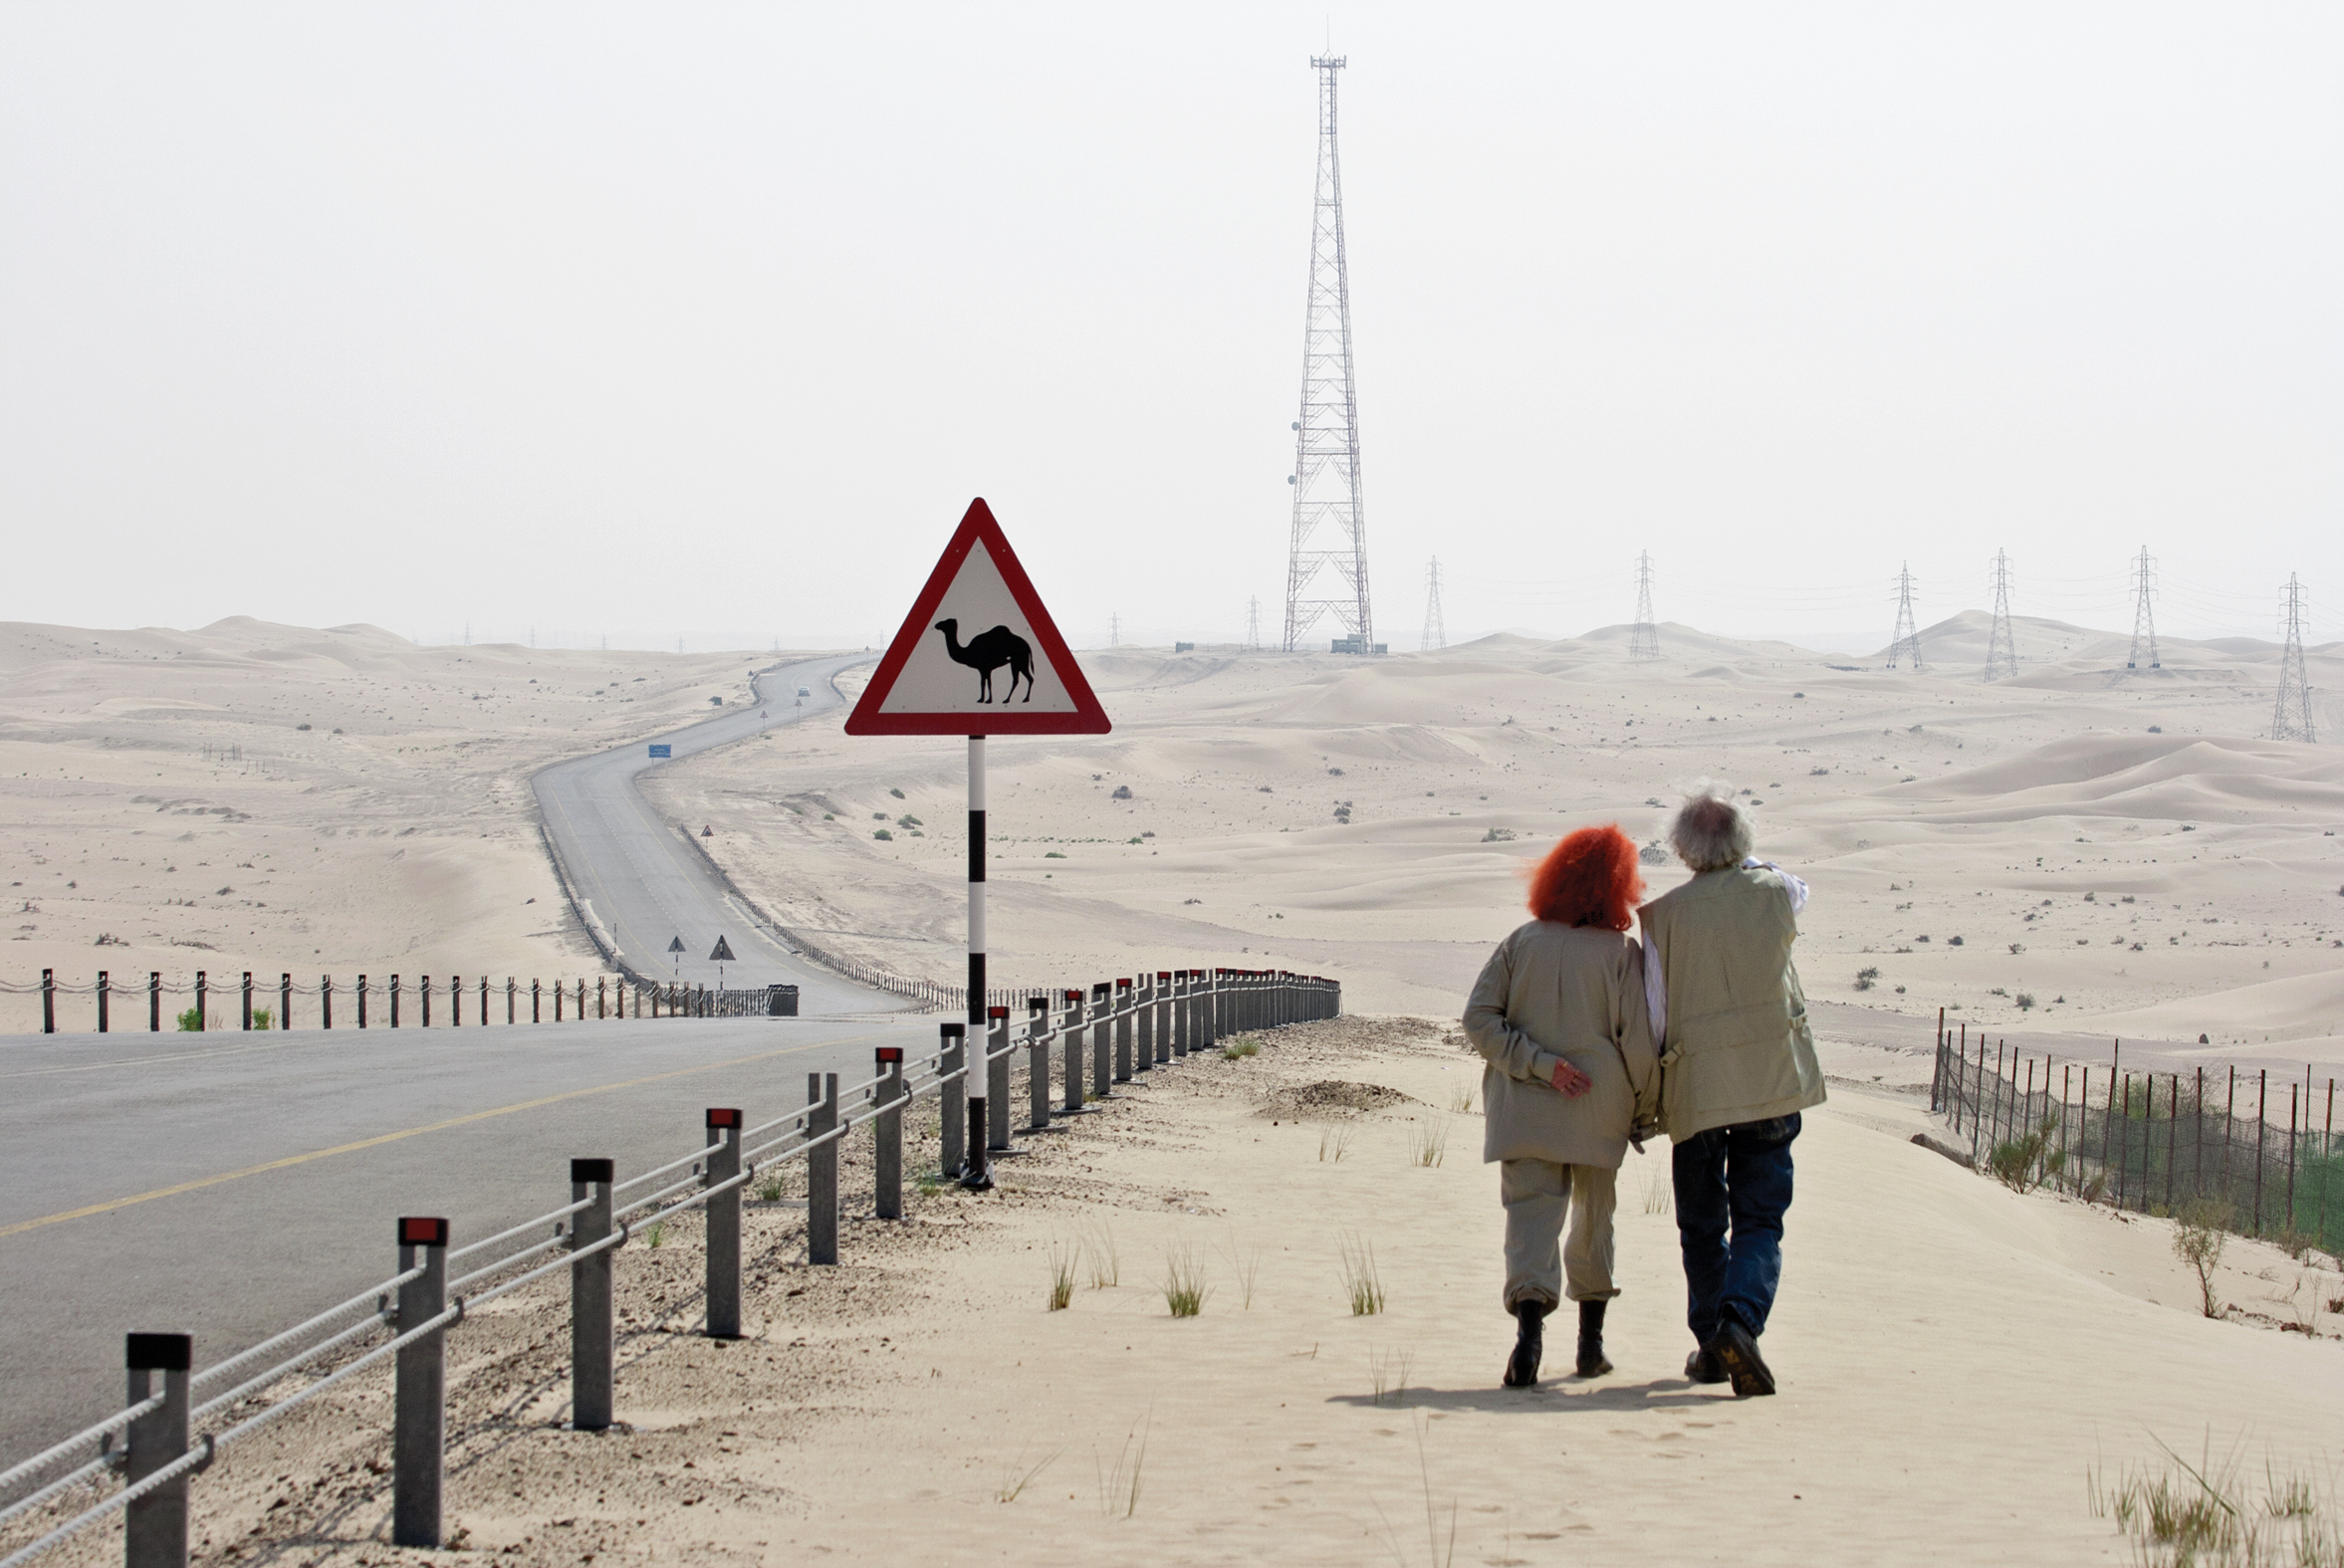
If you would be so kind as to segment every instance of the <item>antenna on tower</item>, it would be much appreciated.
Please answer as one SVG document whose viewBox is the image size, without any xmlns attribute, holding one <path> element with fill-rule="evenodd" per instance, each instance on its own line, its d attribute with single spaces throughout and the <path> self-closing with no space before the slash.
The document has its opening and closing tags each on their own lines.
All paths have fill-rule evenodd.
<svg viewBox="0 0 2344 1568">
<path fill-rule="evenodd" d="M 1925 670 L 1918 633 L 1913 601 L 1914 583 L 1908 564 L 1899 573 L 1899 600 L 1895 630 L 1888 656 L 1887 667 L 1893 669 L 1897 667 L 1900 658 L 1909 657 L 1911 669 L 1917 673 Z"/>
<path fill-rule="evenodd" d="M 1437 651 L 1446 648 L 1446 635 L 1441 596 L 1439 563 L 1437 558 L 1431 558 L 1428 576 L 1428 595 L 1426 615 L 1421 647 L 1422 651 Z"/>
<path fill-rule="evenodd" d="M 1247 650 L 1257 652 L 1261 650 L 1261 639 L 1258 595 L 1250 595 L 1249 600 L 1248 625 L 1246 642 Z"/>
<path fill-rule="evenodd" d="M 1994 570 L 1994 590 L 1992 622 L 1984 676 L 1985 682 L 2017 675 L 2014 645 L 2008 610 L 2008 570 L 2006 553 L 1997 550 Z"/>
<path fill-rule="evenodd" d="M 2161 667 L 2154 625 L 2152 602 L 2152 559 L 2144 546 L 2134 564 L 2134 572 L 2137 596 L 2136 622 L 2126 668 L 2131 669 L 2139 667 L 2145 650 L 2148 666 L 2153 669 Z"/>
<path fill-rule="evenodd" d="M 1310 62 L 1319 75 L 1319 136 L 1300 410 L 1295 422 L 1296 456 L 1289 481 L 1294 492 L 1283 647 L 1292 652 L 1317 621 L 1331 614 L 1348 635 L 1334 639 L 1331 652 L 1375 653 L 1364 543 L 1358 426 L 1337 146 L 1337 72 L 1347 64 L 1343 58 L 1316 57 Z M 1313 543 L 1320 530 L 1331 530 L 1331 539 Z"/>
<path fill-rule="evenodd" d="M 2282 605 L 2285 617 L 2285 638 L 2271 738 L 2278 741 L 2297 741 L 2309 744 L 2315 741 L 2302 639 L 2302 589 L 2294 572 L 2283 590 Z"/>
<path fill-rule="evenodd" d="M 1636 617 L 1631 632 L 1630 654 L 1632 659 L 1656 659 L 1661 657 L 1651 599 L 1651 572 L 1649 553 L 1640 553 L 1638 568 Z"/>
</svg>

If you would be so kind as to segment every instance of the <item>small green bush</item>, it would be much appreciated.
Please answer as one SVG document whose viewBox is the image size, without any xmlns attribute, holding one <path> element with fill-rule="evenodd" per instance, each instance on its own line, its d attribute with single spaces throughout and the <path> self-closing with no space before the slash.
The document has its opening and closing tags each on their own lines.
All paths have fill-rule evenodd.
<svg viewBox="0 0 2344 1568">
<path fill-rule="evenodd" d="M 191 1008 L 177 1014 L 177 1028 L 182 1031 L 201 1031 L 203 1027 L 203 1019 L 198 1009 Z"/>
</svg>

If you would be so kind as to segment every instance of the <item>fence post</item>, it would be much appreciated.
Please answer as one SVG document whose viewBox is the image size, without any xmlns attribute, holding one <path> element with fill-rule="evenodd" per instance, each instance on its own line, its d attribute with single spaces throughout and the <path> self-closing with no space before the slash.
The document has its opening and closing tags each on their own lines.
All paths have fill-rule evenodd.
<svg viewBox="0 0 2344 1568">
<path fill-rule="evenodd" d="M 153 1396 L 152 1374 L 162 1373 L 162 1407 L 129 1423 L 126 1435 L 124 1484 L 133 1484 L 185 1456 L 190 1443 L 192 1338 L 187 1334 L 131 1333 L 125 1337 L 128 1404 L 141 1404 Z M 185 1568 L 187 1560 L 189 1474 L 182 1473 L 125 1506 L 125 1568 Z"/>
<path fill-rule="evenodd" d="M 1174 998 L 1176 994 L 1176 980 L 1172 971 L 1158 971 L 1156 977 L 1155 991 L 1157 1061 L 1168 1062 L 1174 1055 L 1185 1055 L 1185 1042 L 1176 1037 L 1174 1026 Z"/>
<path fill-rule="evenodd" d="M 389 1026 L 394 1029 L 400 1026 L 401 977 L 395 973 L 389 977 L 388 991 L 389 1005 Z"/>
<path fill-rule="evenodd" d="M 901 1046 L 880 1046 L 876 1048 L 876 1065 L 882 1077 L 877 1089 L 879 1112 L 874 1121 L 874 1161 L 875 1215 L 880 1220 L 902 1219 L 902 1110 L 904 1085 Z"/>
<path fill-rule="evenodd" d="M 161 989 L 159 972 L 150 972 L 148 989 L 149 997 L 149 1030 L 159 1032 L 161 1013 Z"/>
<path fill-rule="evenodd" d="M 989 1031 L 985 1046 L 988 1093 L 987 1104 L 987 1140 L 989 1151 L 1003 1152 L 1011 1149 L 1011 1127 L 1008 1100 L 1010 1092 L 1011 1066 L 1009 1055 L 1009 1008 L 1002 1006 L 988 1007 Z"/>
<path fill-rule="evenodd" d="M 614 1250 L 609 1247 L 572 1263 L 573 1305 L 573 1430 L 601 1432 L 611 1425 L 614 1401 Z M 573 1217 L 571 1249 L 574 1253 L 612 1234 L 614 1161 L 588 1158 L 571 1161 L 572 1203 L 595 1200 Z"/>
<path fill-rule="evenodd" d="M 1101 1102 L 1113 1096 L 1110 1039 L 1110 986 L 1102 981 L 1091 988 L 1092 1083 L 1092 1097 Z"/>
<path fill-rule="evenodd" d="M 1131 979 L 1123 978 L 1115 982 L 1114 1079 L 1118 1082 L 1131 1082 L 1135 1069 L 1133 1054 L 1133 1015 L 1135 997 Z"/>
<path fill-rule="evenodd" d="M 556 1005 L 555 1021 L 565 1021 L 566 988 L 557 980 L 553 990 L 553 997 Z"/>
<path fill-rule="evenodd" d="M 706 1200 L 706 1285 L 708 1337 L 733 1340 L 741 1335 L 741 1239 L 742 1189 L 737 1186 Z M 713 1187 L 741 1175 L 743 1117 L 739 1108 L 709 1108 L 704 1115 L 709 1142 L 704 1187 Z"/>
<path fill-rule="evenodd" d="M 98 1032 L 103 1033 L 109 1032 L 109 1014 L 110 987 L 109 972 L 103 970 L 98 973 L 97 994 L 97 1018 Z"/>
<path fill-rule="evenodd" d="M 45 968 L 42 973 L 43 1022 L 42 1033 L 56 1033 L 55 1016 L 55 982 L 53 969 Z"/>
<path fill-rule="evenodd" d="M 596 983 L 596 1004 L 595 1018 L 599 1020 L 606 1018 L 607 995 L 606 991 L 607 977 L 597 975 Z M 581 1013 L 583 1018 L 583 985 L 582 981 Z"/>
<path fill-rule="evenodd" d="M 2267 1086 L 2267 1069 L 2259 1069 L 2257 1093 L 2257 1134 L 2255 1142 L 2255 1168 L 2253 1206 L 2253 1234 L 2259 1238 L 2262 1234 L 2261 1209 L 2267 1118 L 2266 1106 Z"/>
<path fill-rule="evenodd" d="M 276 1025 L 280 1029 L 291 1029 L 291 1007 L 293 988 L 290 973 L 281 972 L 279 1016 Z"/>
<path fill-rule="evenodd" d="M 477 1021 L 480 1026 L 485 1027 L 489 1024 L 490 980 L 484 973 L 479 980 L 479 1008 Z"/>
<path fill-rule="evenodd" d="M 242 1028 L 248 1032 L 252 1027 L 252 1003 L 253 981 L 252 972 L 243 972 L 241 991 L 242 1020 Z"/>
<path fill-rule="evenodd" d="M 395 1352 L 392 1544 L 437 1549 L 442 1543 L 442 1497 L 445 1404 L 445 1325 Z M 449 1229 L 447 1219 L 406 1217 L 398 1220 L 398 1273 L 421 1265 L 422 1273 L 399 1287 L 397 1327 L 401 1334 L 439 1315 L 446 1307 L 446 1259 Z"/>
<path fill-rule="evenodd" d="M 1144 970 L 1137 977 L 1131 999 L 1134 1014 L 1135 1057 L 1133 1070 L 1139 1074 L 1151 1071 L 1156 1062 L 1154 1034 L 1153 976 Z"/>
<path fill-rule="evenodd" d="M 809 1208 L 808 1232 L 809 1263 L 833 1266 L 838 1260 L 839 1194 L 838 1189 L 838 1139 L 832 1137 L 808 1152 Z M 807 1129 L 809 1142 L 835 1130 L 839 1123 L 836 1073 L 810 1073 Z"/>
<path fill-rule="evenodd" d="M 432 985 L 428 975 L 419 976 L 420 1017 L 420 1026 L 427 1029 L 431 1023 Z M 394 1027 L 396 1014 L 397 976 L 393 976 L 393 1006 Z"/>
<path fill-rule="evenodd" d="M 322 1028 L 329 1030 L 333 1027 L 332 1007 L 332 984 L 330 975 L 322 975 L 320 988 Z"/>
<path fill-rule="evenodd" d="M 542 981 L 533 977 L 532 988 L 532 1023 L 542 1022 Z"/>
<path fill-rule="evenodd" d="M 208 981 L 206 971 L 199 970 L 196 974 L 194 995 L 195 999 L 194 1008 L 197 1032 L 208 1030 Z"/>
<path fill-rule="evenodd" d="M 1048 1014 L 1049 999 L 1042 996 L 1031 996 L 1028 1000 L 1029 1012 L 1028 1023 L 1030 1120 L 1028 1130 L 1033 1132 L 1046 1131 L 1050 1123 L 1050 1070 Z"/>
<path fill-rule="evenodd" d="M 452 975 L 450 980 L 449 997 L 450 1019 L 448 1025 L 452 1027 L 461 1026 L 463 1007 L 463 993 L 460 975 Z"/>
<path fill-rule="evenodd" d="M 356 1025 L 361 1031 L 367 1027 L 368 977 L 360 973 L 356 978 L 355 987 Z"/>
<path fill-rule="evenodd" d="M 508 1026 L 516 1023 L 516 1003 L 517 983 L 514 977 L 509 976 L 506 984 L 507 1017 Z"/>
<path fill-rule="evenodd" d="M 940 1173 L 946 1180 L 957 1180 L 968 1167 L 970 1152 L 967 1148 L 967 1079 L 965 1074 L 939 1086 L 941 1125 Z M 970 1060 L 966 1046 L 966 1025 L 960 1022 L 941 1022 L 939 1072 L 946 1075 L 960 1069 Z"/>
</svg>

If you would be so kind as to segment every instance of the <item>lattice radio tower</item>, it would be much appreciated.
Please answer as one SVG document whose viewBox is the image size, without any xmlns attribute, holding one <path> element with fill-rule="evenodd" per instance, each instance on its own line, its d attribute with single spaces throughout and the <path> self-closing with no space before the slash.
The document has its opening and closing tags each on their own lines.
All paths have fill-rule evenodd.
<svg viewBox="0 0 2344 1568">
<path fill-rule="evenodd" d="M 1636 614 L 1631 633 L 1631 659 L 1659 659 L 1660 651 L 1651 598 L 1651 570 L 1648 553 L 1640 553 L 1638 569 Z"/>
<path fill-rule="evenodd" d="M 1335 651 L 1373 652 L 1373 632 L 1364 543 L 1358 426 L 1337 146 L 1337 72 L 1345 66 L 1344 58 L 1314 58 L 1311 65 L 1319 74 L 1319 129 L 1311 260 L 1308 283 L 1304 355 L 1295 465 L 1289 479 L 1294 493 L 1283 647 L 1291 652 L 1320 619 L 1330 614 L 1344 631 Z"/>
<path fill-rule="evenodd" d="M 1888 656 L 1887 668 L 1897 668 L 1900 658 L 1909 658 L 1911 669 L 1918 673 L 1925 669 L 1917 627 L 1913 601 L 1914 584 L 1908 562 L 1899 575 L 1899 601 L 1895 630 Z"/>
<path fill-rule="evenodd" d="M 2152 608 L 2153 561 L 2145 546 L 2134 563 L 2136 594 L 2136 621 L 2126 667 L 2131 670 L 2140 666 L 2145 652 L 2147 665 L 2152 669 L 2161 668 Z"/>
<path fill-rule="evenodd" d="M 1993 612 L 1984 678 L 1989 684 L 1999 678 L 2014 677 L 2017 673 L 2012 632 L 2009 620 L 2008 597 L 2008 570 L 2006 554 L 1998 549 L 1995 560 Z"/>
<path fill-rule="evenodd" d="M 1446 648 L 1445 622 L 1442 607 L 1439 564 L 1436 557 L 1431 559 L 1428 576 L 1428 595 L 1426 615 L 1421 647 L 1422 651 L 1437 651 Z"/>
<path fill-rule="evenodd" d="M 2285 641 L 2271 736 L 2272 740 L 2314 743 L 2315 737 L 2302 641 L 2302 591 L 2296 575 L 2292 573 L 2283 591 L 2282 605 L 2285 617 Z"/>
<path fill-rule="evenodd" d="M 1246 641 L 1248 651 L 1260 651 L 1261 647 L 1259 604 L 1259 595 L 1250 595 L 1249 600 L 1248 627 Z"/>
</svg>

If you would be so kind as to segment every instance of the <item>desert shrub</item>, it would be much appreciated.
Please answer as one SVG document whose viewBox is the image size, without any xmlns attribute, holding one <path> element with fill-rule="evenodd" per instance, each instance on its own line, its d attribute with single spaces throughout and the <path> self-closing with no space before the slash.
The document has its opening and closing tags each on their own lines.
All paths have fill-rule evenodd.
<svg viewBox="0 0 2344 1568">
<path fill-rule="evenodd" d="M 2057 1175 L 2063 1167 L 2064 1156 L 2048 1147 L 2059 1126 L 2057 1116 L 2048 1116 L 2021 1137 L 2000 1142 L 1990 1153 L 1988 1163 L 1989 1172 L 2014 1192 L 2024 1193 Z"/>
<path fill-rule="evenodd" d="M 2208 1318 L 2220 1318 L 2224 1311 L 2212 1280 L 2226 1244 L 2227 1232 L 2234 1218 L 2231 1206 L 2216 1199 L 2198 1198 L 2183 1205 L 2176 1219 L 2172 1245 L 2177 1256 L 2196 1273 L 2201 1289 L 2202 1312 Z"/>
<path fill-rule="evenodd" d="M 886 841 L 892 841 L 894 835 L 888 828 L 880 828 L 873 831 L 872 836 L 875 840 Z"/>
<path fill-rule="evenodd" d="M 1879 977 L 1879 970 L 1875 967 L 1868 966 L 1858 971 L 1853 988 L 1859 992 L 1873 989 Z"/>
<path fill-rule="evenodd" d="M 2036 1005 L 2036 998 L 2030 993 L 2020 992 L 2012 999 L 2016 1007 L 2023 1010 L 2031 1010 Z"/>
<path fill-rule="evenodd" d="M 178 1013 L 176 1017 L 177 1028 L 181 1031 L 201 1031 L 203 1027 L 203 1020 L 198 1008 L 191 1008 Z"/>
</svg>

